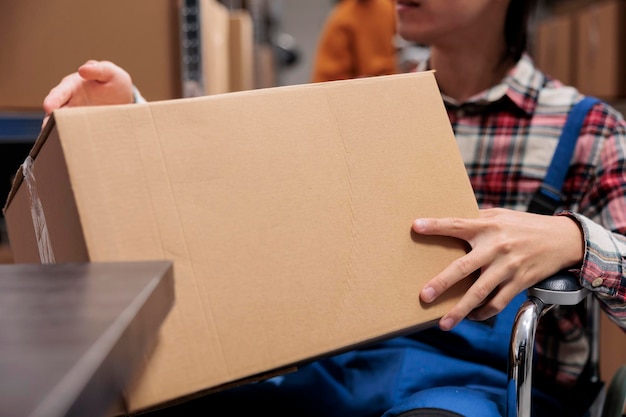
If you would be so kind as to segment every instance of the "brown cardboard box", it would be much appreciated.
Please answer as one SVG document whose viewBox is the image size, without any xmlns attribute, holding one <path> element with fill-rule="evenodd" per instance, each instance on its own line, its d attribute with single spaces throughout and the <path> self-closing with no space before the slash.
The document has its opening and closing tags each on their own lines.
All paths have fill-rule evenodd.
<svg viewBox="0 0 626 417">
<path fill-rule="evenodd" d="M 226 93 L 231 91 L 230 88 L 230 13 L 227 7 L 215 0 L 200 0 L 199 4 L 201 12 L 201 30 L 203 77 L 204 90 L 201 95 Z"/>
<path fill-rule="evenodd" d="M 255 60 L 257 64 L 255 68 L 255 85 L 259 88 L 269 88 L 277 86 L 277 69 L 275 52 L 273 46 L 267 43 L 257 43 L 255 46 Z"/>
<path fill-rule="evenodd" d="M 624 0 L 607 0 L 586 6 L 577 13 L 578 43 L 577 63 L 575 67 L 576 73 L 576 86 L 584 93 L 608 100 L 619 98 L 626 96 L 626 77 L 624 73 L 624 67 L 626 55 L 626 40 L 624 31 L 626 27 L 626 12 Z"/>
<path fill-rule="evenodd" d="M 234 10 L 230 12 L 229 33 L 230 49 L 229 47 L 230 59 L 230 91 L 240 91 L 254 89 L 254 30 L 252 17 L 249 11 L 242 9 L 240 10 Z"/>
<path fill-rule="evenodd" d="M 4 210 L 15 262 L 114 261 L 154 259 L 174 259 L 177 301 L 163 327 L 160 341 L 136 387 L 128 392 L 128 411 L 139 410 L 289 367 L 350 348 L 432 325 L 465 292 L 469 279 L 452 289 L 448 296 L 431 306 L 420 305 L 417 295 L 425 282 L 466 251 L 464 243 L 452 238 L 416 236 L 410 232 L 413 218 L 427 216 L 478 217 L 477 205 L 432 71 L 334 82 L 272 88 L 144 104 L 62 109 L 54 113 L 19 173 Z"/>
<path fill-rule="evenodd" d="M 9 264 L 13 263 L 13 260 L 10 248 L 8 244 L 4 243 L 0 243 L 0 264 Z"/>
<path fill-rule="evenodd" d="M 576 48 L 574 47 L 576 43 L 575 33 L 575 20 L 571 14 L 563 14 L 559 15 L 554 15 L 539 22 L 537 26 L 534 59 L 537 65 L 542 71 L 568 85 L 573 85 L 575 81 Z"/>
<path fill-rule="evenodd" d="M 0 109 L 19 110 L 40 110 L 43 99 L 51 88 L 89 59 L 110 60 L 128 71 L 144 97 L 152 101 L 230 92 L 229 10 L 216 0 L 200 0 L 199 7 L 201 77 L 202 85 L 191 87 L 183 81 L 182 68 L 180 12 L 178 0 L 112 0 L 104 2 L 89 2 L 77 0 L 59 0 L 52 2 L 41 2 L 37 0 L 8 0 L 0 2 L 0 67 L 4 68 L 0 82 Z"/>
<path fill-rule="evenodd" d="M 111 0 L 99 2 L 76 0 L 56 0 L 51 2 L 35 0 L 2 0 L 0 5 L 0 65 L 2 72 L 0 79 L 0 109 L 25 110 L 39 110 L 45 96 L 51 88 L 88 59 L 104 59 L 113 61 L 130 72 L 145 97 L 150 100 L 157 100 L 181 97 L 178 9 L 176 0 Z"/>
</svg>

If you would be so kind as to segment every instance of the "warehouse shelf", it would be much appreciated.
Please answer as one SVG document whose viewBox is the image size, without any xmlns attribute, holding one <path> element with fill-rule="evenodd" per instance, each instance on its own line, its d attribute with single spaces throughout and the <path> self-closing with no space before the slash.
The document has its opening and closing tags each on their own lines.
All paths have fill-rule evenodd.
<svg viewBox="0 0 626 417">
<path fill-rule="evenodd" d="M 42 112 L 0 112 L 0 143 L 30 143 L 34 142 L 38 135 L 41 128 L 44 115 Z"/>
</svg>

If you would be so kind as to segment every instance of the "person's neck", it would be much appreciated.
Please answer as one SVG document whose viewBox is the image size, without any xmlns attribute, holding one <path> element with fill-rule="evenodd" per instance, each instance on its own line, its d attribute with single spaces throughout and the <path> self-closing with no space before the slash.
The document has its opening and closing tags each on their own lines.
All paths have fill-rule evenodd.
<svg viewBox="0 0 626 417">
<path fill-rule="evenodd" d="M 510 60 L 502 61 L 502 48 L 490 48 L 486 44 L 478 48 L 461 48 L 453 50 L 432 47 L 430 54 L 430 67 L 436 71 L 436 76 L 439 87 L 443 94 L 459 102 L 465 101 L 471 97 L 488 89 L 498 84 L 515 64 Z"/>
</svg>

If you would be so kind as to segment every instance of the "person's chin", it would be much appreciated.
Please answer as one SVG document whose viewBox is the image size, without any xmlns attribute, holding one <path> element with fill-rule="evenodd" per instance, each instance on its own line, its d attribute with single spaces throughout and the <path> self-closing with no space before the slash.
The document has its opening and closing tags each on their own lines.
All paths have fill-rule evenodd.
<svg viewBox="0 0 626 417">
<path fill-rule="evenodd" d="M 426 45 L 430 43 L 429 38 L 425 32 L 419 28 L 414 28 L 416 27 L 398 25 L 398 35 L 402 38 L 407 41 L 412 42 L 423 45 Z"/>
</svg>

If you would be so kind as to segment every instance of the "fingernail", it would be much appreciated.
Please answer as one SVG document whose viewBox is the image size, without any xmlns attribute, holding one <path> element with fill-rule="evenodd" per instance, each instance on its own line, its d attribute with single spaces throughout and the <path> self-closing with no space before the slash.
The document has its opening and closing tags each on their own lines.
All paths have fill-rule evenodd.
<svg viewBox="0 0 626 417">
<path fill-rule="evenodd" d="M 425 302 L 432 302 L 435 298 L 435 290 L 431 287 L 425 287 L 422 291 L 422 300 Z"/>
<path fill-rule="evenodd" d="M 414 230 L 419 231 L 423 230 L 426 226 L 426 222 L 424 220 L 420 219 L 416 219 L 413 223 L 413 226 Z"/>
<path fill-rule="evenodd" d="M 450 318 L 445 317 L 440 321 L 439 325 L 442 330 L 446 331 L 451 330 L 454 326 L 454 320 Z"/>
</svg>

